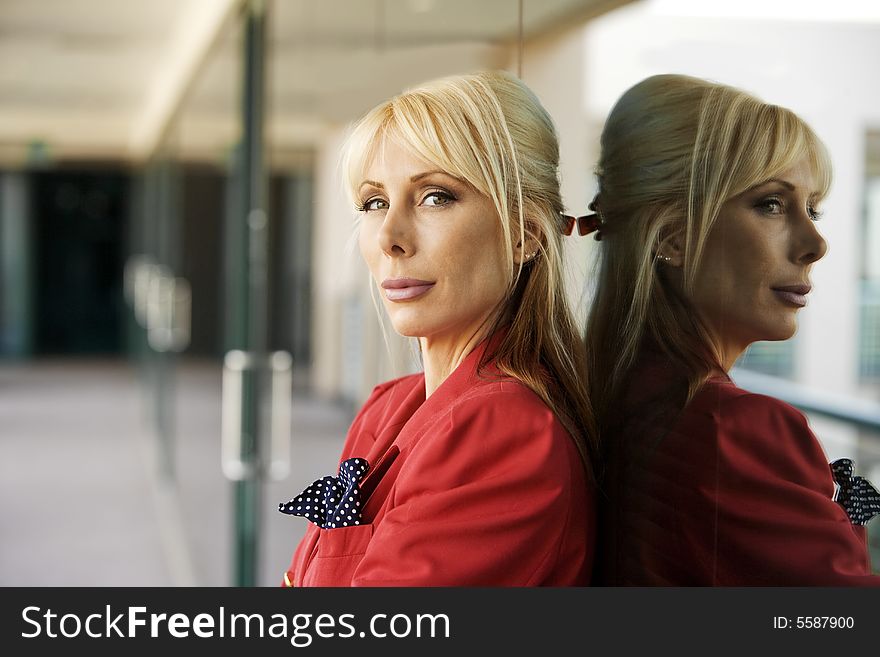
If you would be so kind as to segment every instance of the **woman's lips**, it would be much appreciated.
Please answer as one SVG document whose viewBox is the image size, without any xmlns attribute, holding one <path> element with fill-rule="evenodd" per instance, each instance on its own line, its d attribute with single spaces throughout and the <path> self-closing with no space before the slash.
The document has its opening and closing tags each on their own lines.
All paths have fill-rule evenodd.
<svg viewBox="0 0 880 657">
<path fill-rule="evenodd" d="M 773 292 L 780 298 L 788 303 L 799 307 L 803 307 L 807 305 L 807 300 L 806 296 L 812 288 L 808 285 L 792 285 L 772 288 Z"/>
<path fill-rule="evenodd" d="M 426 293 L 434 286 L 434 282 L 417 279 L 401 278 L 399 279 L 387 279 L 382 282 L 381 286 L 385 291 L 386 298 L 390 301 L 406 301 L 414 299 Z"/>
</svg>

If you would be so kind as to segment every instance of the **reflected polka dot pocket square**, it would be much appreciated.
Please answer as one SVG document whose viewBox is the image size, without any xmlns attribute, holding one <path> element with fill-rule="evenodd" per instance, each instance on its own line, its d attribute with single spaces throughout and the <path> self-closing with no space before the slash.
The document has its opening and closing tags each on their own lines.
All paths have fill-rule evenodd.
<svg viewBox="0 0 880 657">
<path fill-rule="evenodd" d="M 880 494 L 874 486 L 865 478 L 854 475 L 854 468 L 852 460 L 844 458 L 835 461 L 830 464 L 834 480 L 837 486 L 834 499 L 844 508 L 853 524 L 864 525 L 880 512 Z"/>
<path fill-rule="evenodd" d="M 361 524 L 361 491 L 359 485 L 369 469 L 367 460 L 359 458 L 350 458 L 340 464 L 337 476 L 326 476 L 315 481 L 300 494 L 287 502 L 279 503 L 279 511 L 286 514 L 304 517 L 324 530 Z"/>
</svg>

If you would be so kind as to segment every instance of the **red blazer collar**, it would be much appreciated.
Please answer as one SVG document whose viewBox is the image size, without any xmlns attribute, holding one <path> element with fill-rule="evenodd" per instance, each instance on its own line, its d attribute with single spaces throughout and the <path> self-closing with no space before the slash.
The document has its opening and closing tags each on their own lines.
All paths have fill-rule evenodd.
<svg viewBox="0 0 880 657">
<path fill-rule="evenodd" d="M 405 424 L 394 442 L 402 449 L 419 431 L 424 426 L 429 425 L 436 416 L 445 411 L 458 398 L 468 390 L 488 379 L 502 376 L 491 361 L 487 365 L 482 372 L 478 370 L 480 362 L 487 350 L 496 347 L 506 331 L 502 329 L 476 346 L 434 392 L 429 398 L 425 399 L 425 383 L 424 374 L 414 377 L 413 382 L 414 386 L 403 399 L 394 425 Z"/>
</svg>

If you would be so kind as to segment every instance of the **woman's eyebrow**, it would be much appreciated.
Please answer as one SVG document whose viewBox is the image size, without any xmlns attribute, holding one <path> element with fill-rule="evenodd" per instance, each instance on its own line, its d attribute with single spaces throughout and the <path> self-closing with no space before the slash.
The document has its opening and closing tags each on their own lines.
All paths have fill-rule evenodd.
<svg viewBox="0 0 880 657">
<path fill-rule="evenodd" d="M 797 185 L 783 179 L 772 178 L 756 185 L 747 191 L 753 191 L 769 184 L 775 183 L 780 185 L 793 192 L 797 190 Z M 823 196 L 820 191 L 816 190 L 811 192 L 808 197 L 812 198 Z"/>
<path fill-rule="evenodd" d="M 795 191 L 797 186 L 785 180 L 776 178 L 772 178 L 753 186 L 752 190 L 757 189 L 772 183 L 776 183 L 785 187 L 791 191 Z"/>
<path fill-rule="evenodd" d="M 442 170 L 431 170 L 416 174 L 410 178 L 410 182 L 416 182 L 426 177 L 438 174 L 457 180 L 460 179 Z M 380 189 L 384 189 L 385 187 L 381 182 L 370 180 L 365 180 L 359 185 L 359 189 L 365 186 L 371 186 Z"/>
<path fill-rule="evenodd" d="M 460 180 L 456 177 L 444 171 L 440 170 L 431 170 L 429 171 L 423 172 L 415 175 L 410 178 L 410 182 L 415 182 L 426 177 L 437 174 L 443 175 L 456 180 Z"/>
</svg>

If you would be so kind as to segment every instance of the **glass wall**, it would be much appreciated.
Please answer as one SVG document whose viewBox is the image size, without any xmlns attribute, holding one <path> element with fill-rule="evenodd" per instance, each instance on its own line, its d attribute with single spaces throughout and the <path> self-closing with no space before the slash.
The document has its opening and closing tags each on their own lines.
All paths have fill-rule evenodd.
<svg viewBox="0 0 880 657">
<path fill-rule="evenodd" d="M 220 459 L 222 358 L 231 340 L 229 316 L 233 302 L 228 291 L 239 292 L 243 284 L 231 273 L 229 252 L 238 244 L 230 239 L 230 224 L 241 221 L 241 149 L 242 145 L 245 17 L 238 15 L 225 24 L 140 176 L 136 224 L 131 237 L 133 255 L 127 269 L 129 296 L 137 326 L 131 339 L 139 360 L 146 407 L 156 436 L 154 456 L 156 470 L 170 496 L 167 511 L 177 547 L 179 581 L 204 585 L 231 585 L 234 579 L 235 526 L 234 489 L 223 476 Z"/>
</svg>

